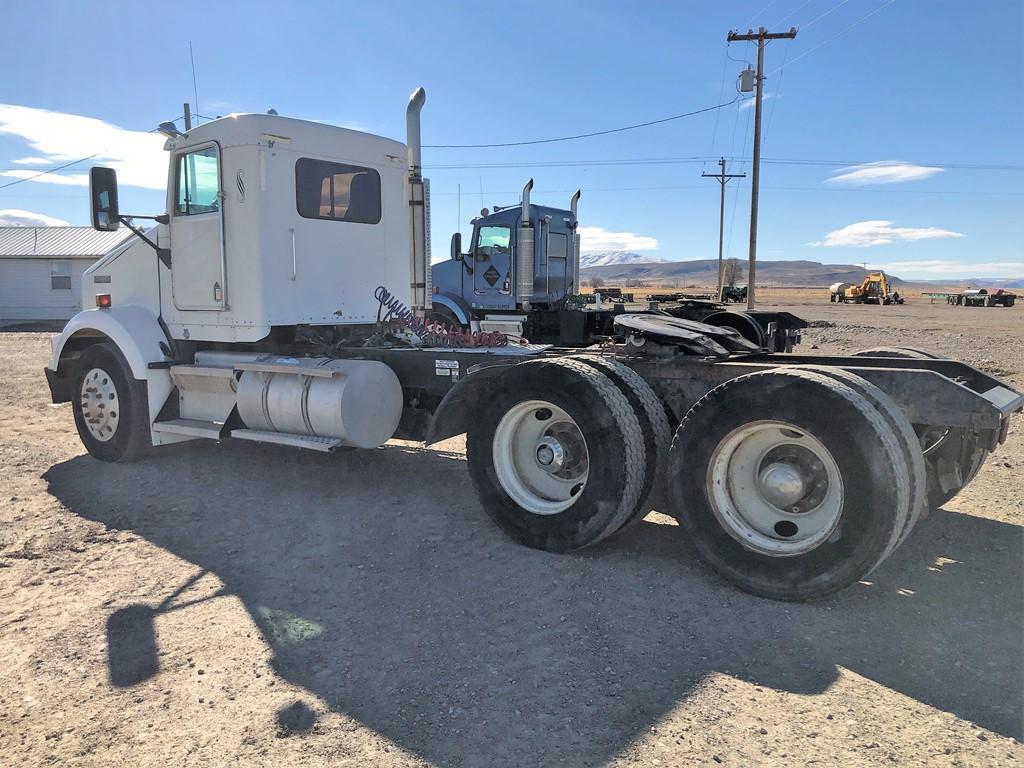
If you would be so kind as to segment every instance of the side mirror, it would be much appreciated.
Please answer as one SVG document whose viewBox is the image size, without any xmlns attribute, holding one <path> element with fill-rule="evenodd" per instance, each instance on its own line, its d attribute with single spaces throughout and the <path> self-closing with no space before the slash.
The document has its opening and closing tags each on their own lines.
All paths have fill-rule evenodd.
<svg viewBox="0 0 1024 768">
<path fill-rule="evenodd" d="M 91 220 L 94 229 L 102 231 L 116 231 L 120 226 L 117 179 L 115 170 L 107 167 L 91 167 L 90 172 L 90 186 Z"/>
<path fill-rule="evenodd" d="M 453 261 L 458 261 L 462 259 L 462 251 L 461 232 L 457 232 L 452 235 L 450 249 L 450 256 Z"/>
</svg>

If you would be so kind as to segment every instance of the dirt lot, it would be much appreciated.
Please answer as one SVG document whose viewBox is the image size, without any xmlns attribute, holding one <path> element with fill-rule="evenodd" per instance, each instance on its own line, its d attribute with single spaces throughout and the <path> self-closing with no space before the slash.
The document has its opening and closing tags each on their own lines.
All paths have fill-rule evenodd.
<svg viewBox="0 0 1024 768">
<path fill-rule="evenodd" d="M 0 728 L 0 765 L 320 766 L 493 765 L 1024 765 L 1024 546 L 1024 419 L 1015 416 L 1012 433 L 970 488 L 919 526 L 910 540 L 866 582 L 823 604 L 786 605 L 749 597 L 721 583 L 695 560 L 677 526 L 655 512 L 638 529 L 578 555 L 556 556 L 517 547 L 503 538 L 478 509 L 465 470 L 461 437 L 430 450 L 398 442 L 376 451 L 324 456 L 250 444 L 174 446 L 137 465 L 106 465 L 83 455 L 68 406 L 50 406 L 41 371 L 49 351 L 46 333 L 0 333 Z M 833 324 L 808 330 L 802 351 L 845 352 L 879 344 L 920 345 L 959 357 L 1024 386 L 1024 309 L 964 309 L 918 301 L 902 307 L 834 306 L 813 297 L 795 311 Z"/>
</svg>

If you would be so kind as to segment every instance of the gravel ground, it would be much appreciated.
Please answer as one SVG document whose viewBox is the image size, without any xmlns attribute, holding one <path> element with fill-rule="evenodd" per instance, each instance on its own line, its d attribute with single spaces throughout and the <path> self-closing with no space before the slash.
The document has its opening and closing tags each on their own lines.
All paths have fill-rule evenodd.
<svg viewBox="0 0 1024 768">
<path fill-rule="evenodd" d="M 636 529 L 581 554 L 557 556 L 521 548 L 504 539 L 478 509 L 465 469 L 461 437 L 428 451 L 407 442 L 329 457 L 250 443 L 172 445 L 137 465 L 106 465 L 85 456 L 67 406 L 50 406 L 41 370 L 49 348 L 44 332 L 0 332 L 0 478 L 0 763 L 10 765 L 310 766 L 707 765 L 1019 765 L 1024 763 L 1024 556 L 1024 419 L 1015 416 L 1010 439 L 994 453 L 973 485 L 918 526 L 910 540 L 865 582 L 824 603 L 789 605 L 753 598 L 724 585 L 696 560 L 678 526 L 655 511 Z M 845 352 L 878 344 L 922 346 L 973 362 L 1024 387 L 1024 311 L 915 304 L 892 308 L 817 306 L 796 309 L 823 324 L 807 331 L 801 352 Z"/>
</svg>

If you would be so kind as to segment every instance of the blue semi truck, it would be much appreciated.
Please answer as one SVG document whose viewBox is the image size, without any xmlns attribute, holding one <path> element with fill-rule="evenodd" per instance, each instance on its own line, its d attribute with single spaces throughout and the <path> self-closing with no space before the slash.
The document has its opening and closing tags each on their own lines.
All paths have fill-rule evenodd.
<svg viewBox="0 0 1024 768">
<path fill-rule="evenodd" d="M 525 184 L 520 204 L 483 209 L 480 216 L 472 220 L 473 230 L 468 249 L 464 253 L 461 232 L 452 235 L 450 258 L 432 266 L 432 306 L 427 319 L 460 329 L 516 334 L 535 342 L 584 347 L 613 334 L 615 317 L 626 312 L 668 315 L 682 321 L 693 321 L 736 329 L 748 341 L 778 351 L 790 351 L 799 340 L 799 331 L 806 323 L 785 312 L 730 312 L 721 302 L 692 299 L 639 306 L 587 304 L 580 299 L 580 241 L 577 210 L 582 191 L 573 194 L 568 210 L 533 204 L 530 199 L 534 183 L 532 178 Z"/>
<path fill-rule="evenodd" d="M 463 328 L 505 331 L 516 325 L 522 332 L 540 329 L 535 326 L 557 324 L 557 313 L 564 308 L 567 299 L 579 293 L 579 242 L 577 212 L 580 190 L 573 196 L 568 210 L 532 204 L 530 198 L 533 179 L 524 186 L 521 204 L 485 210 L 472 221 L 473 231 L 468 251 L 463 252 L 461 232 L 452 236 L 450 258 L 432 267 L 432 319 Z"/>
</svg>

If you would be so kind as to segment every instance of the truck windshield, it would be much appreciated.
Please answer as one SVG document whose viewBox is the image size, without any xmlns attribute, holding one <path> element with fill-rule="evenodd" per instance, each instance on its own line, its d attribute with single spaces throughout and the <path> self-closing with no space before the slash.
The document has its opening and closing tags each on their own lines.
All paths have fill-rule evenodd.
<svg viewBox="0 0 1024 768">
<path fill-rule="evenodd" d="M 477 255 L 481 257 L 490 257 L 496 254 L 508 254 L 510 250 L 511 231 L 509 227 L 487 226 L 479 228 L 476 250 Z"/>
</svg>

